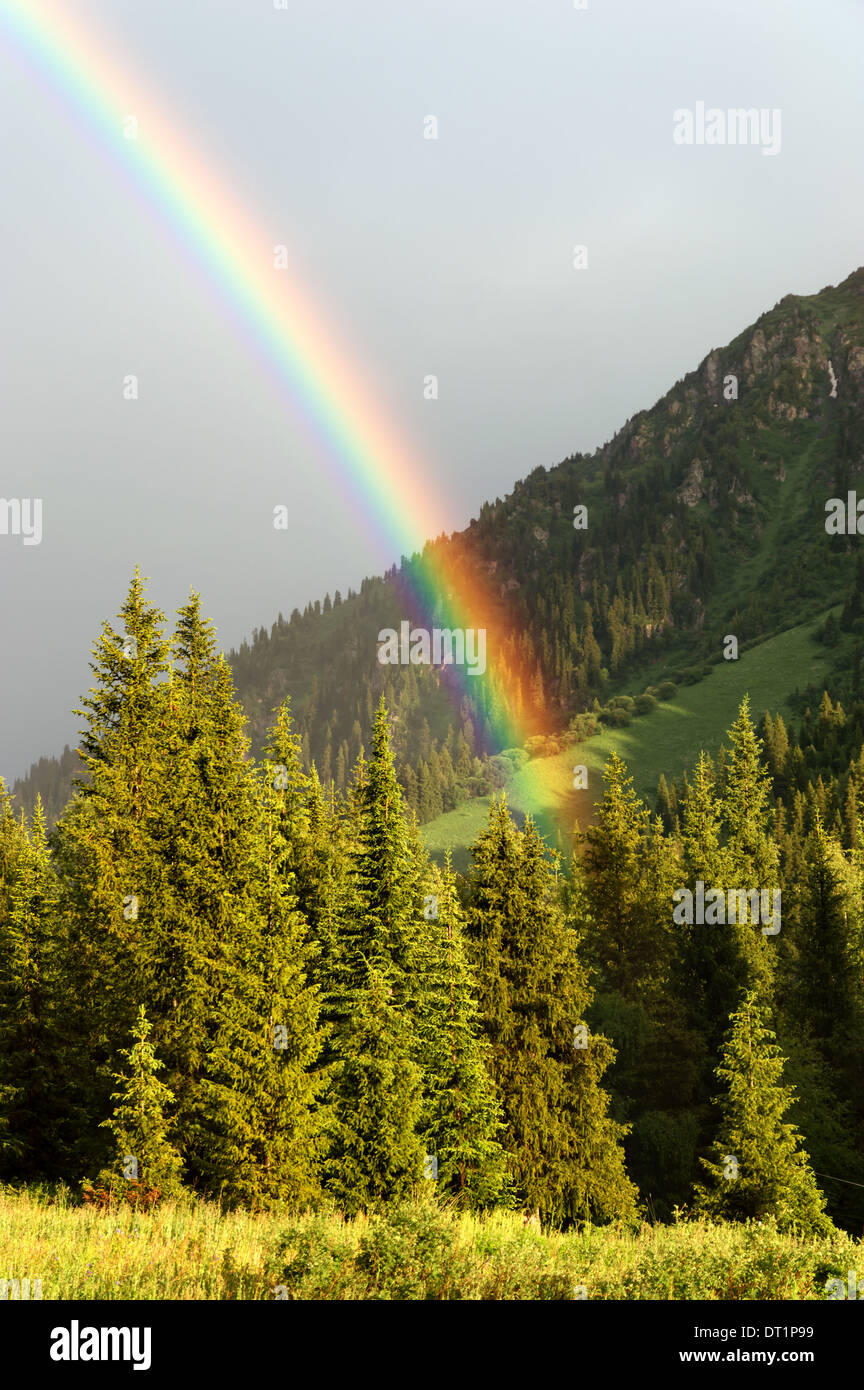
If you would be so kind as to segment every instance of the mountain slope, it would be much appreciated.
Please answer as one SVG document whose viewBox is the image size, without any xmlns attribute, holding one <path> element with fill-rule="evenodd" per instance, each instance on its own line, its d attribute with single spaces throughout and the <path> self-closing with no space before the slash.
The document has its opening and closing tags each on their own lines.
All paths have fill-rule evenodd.
<svg viewBox="0 0 864 1390">
<path fill-rule="evenodd" d="M 857 538 L 825 534 L 825 502 L 860 483 L 864 469 L 864 268 L 813 296 L 788 295 L 724 348 L 714 349 L 652 408 L 633 417 L 604 448 L 535 470 L 504 499 L 486 504 L 464 532 L 440 538 L 382 578 L 364 580 L 359 593 L 314 605 L 257 631 L 230 659 L 258 750 L 274 705 L 290 693 L 305 752 L 337 786 L 345 785 L 370 728 L 371 714 L 383 690 L 394 714 L 394 748 L 409 800 L 424 820 L 502 782 L 505 774 L 487 759 L 497 753 L 491 691 L 481 678 L 455 703 L 440 672 L 418 667 L 381 667 L 377 661 L 377 632 L 405 617 L 402 575 L 434 565 L 435 573 L 479 573 L 492 592 L 490 616 L 510 632 L 495 661 L 513 674 L 513 718 L 526 730 L 565 738 L 568 718 L 623 689 L 639 689 L 665 675 L 691 680 L 719 656 L 727 633 L 743 644 L 813 619 L 842 600 L 852 581 Z M 15 787 L 25 806 L 46 781 L 58 800 L 58 774 L 47 762 Z M 587 529 L 573 528 L 575 506 L 587 507 Z"/>
<path fill-rule="evenodd" d="M 788 724 L 798 711 L 788 699 L 794 690 L 824 683 L 829 667 L 829 653 L 813 639 L 819 621 L 797 627 L 752 646 L 735 662 L 720 661 L 700 682 L 680 687 L 672 698 L 623 728 L 609 728 L 579 743 L 569 743 L 561 753 L 533 761 L 513 775 L 505 787 L 508 803 L 518 820 L 530 812 L 551 844 L 566 853 L 571 848 L 571 832 L 576 822 L 583 828 L 591 820 L 595 801 L 601 796 L 603 767 L 614 750 L 624 759 L 632 773 L 636 792 L 653 808 L 659 776 L 691 769 L 703 749 L 714 757 L 735 717 L 743 696 L 749 693 L 753 717 L 758 724 L 764 712 L 780 713 Z M 464 871 L 468 863 L 468 849 L 486 823 L 490 797 L 476 798 L 426 824 L 422 831 L 424 843 L 437 860 L 450 850 L 455 869 Z M 574 767 L 585 766 L 589 782 L 585 790 L 574 790 Z"/>
</svg>

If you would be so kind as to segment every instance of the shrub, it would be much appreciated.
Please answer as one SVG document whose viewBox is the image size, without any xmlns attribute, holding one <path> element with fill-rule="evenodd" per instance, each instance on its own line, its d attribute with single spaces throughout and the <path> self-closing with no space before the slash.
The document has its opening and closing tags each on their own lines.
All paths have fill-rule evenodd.
<svg viewBox="0 0 864 1390">
<path fill-rule="evenodd" d="M 601 722 L 611 727 L 622 727 L 631 723 L 631 716 L 625 709 L 617 708 L 608 708 L 601 711 L 600 716 Z"/>
<path fill-rule="evenodd" d="M 584 712 L 575 716 L 570 722 L 568 731 L 571 738 L 577 742 L 581 742 L 597 733 L 600 727 L 598 717 L 593 713 Z"/>
<path fill-rule="evenodd" d="M 432 1205 L 403 1202 L 386 1215 L 373 1218 L 361 1239 L 356 1260 L 356 1269 L 367 1278 L 368 1297 L 391 1299 L 433 1299 L 453 1296 L 449 1291 L 453 1283 L 456 1231 L 454 1221 Z"/>
<path fill-rule="evenodd" d="M 677 687 L 674 681 L 668 680 L 661 683 L 656 692 L 657 698 L 662 701 L 673 700 L 677 692 Z"/>
<path fill-rule="evenodd" d="M 533 735 L 527 740 L 525 746 L 525 750 L 530 758 L 541 756 L 545 747 L 545 735 Z"/>
<path fill-rule="evenodd" d="M 486 769 L 489 782 L 492 787 L 497 789 L 503 787 L 512 775 L 513 767 L 509 760 L 502 755 L 494 755 L 487 760 Z"/>
<path fill-rule="evenodd" d="M 363 1282 L 358 1276 L 353 1264 L 357 1243 L 356 1228 L 336 1215 L 318 1215 L 299 1219 L 282 1233 L 267 1267 L 267 1275 L 271 1285 L 283 1289 L 288 1299 L 335 1300 L 362 1297 Z"/>
<path fill-rule="evenodd" d="M 502 750 L 500 756 L 508 760 L 516 771 L 526 764 L 529 759 L 529 754 L 526 748 L 511 748 Z"/>
</svg>

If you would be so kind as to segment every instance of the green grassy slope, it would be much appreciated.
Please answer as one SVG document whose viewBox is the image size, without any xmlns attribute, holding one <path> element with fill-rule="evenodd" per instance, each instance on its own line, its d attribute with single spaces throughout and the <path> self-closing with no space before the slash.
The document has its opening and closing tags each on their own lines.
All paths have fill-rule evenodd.
<svg viewBox="0 0 864 1390">
<path fill-rule="evenodd" d="M 824 613 L 819 619 L 791 629 L 743 652 L 737 661 L 722 662 L 700 683 L 680 688 L 675 698 L 621 729 L 609 729 L 553 757 L 532 760 L 511 779 L 506 788 L 508 801 L 514 812 L 533 814 L 550 843 L 568 850 L 574 817 L 584 826 L 590 819 L 593 805 L 602 793 L 602 768 L 614 749 L 628 764 L 638 793 L 653 807 L 659 775 L 676 776 L 691 768 L 702 748 L 715 754 L 733 720 L 743 695 L 749 692 L 754 719 L 758 721 L 766 710 L 792 718 L 787 696 L 821 679 L 827 666 L 827 651 L 813 640 L 812 633 L 824 619 Z M 422 827 L 423 839 L 433 856 L 440 859 L 449 847 L 455 868 L 464 871 L 468 862 L 467 849 L 487 821 L 489 797 L 473 799 Z M 588 769 L 588 790 L 573 791 L 573 768 L 580 763 Z"/>
</svg>

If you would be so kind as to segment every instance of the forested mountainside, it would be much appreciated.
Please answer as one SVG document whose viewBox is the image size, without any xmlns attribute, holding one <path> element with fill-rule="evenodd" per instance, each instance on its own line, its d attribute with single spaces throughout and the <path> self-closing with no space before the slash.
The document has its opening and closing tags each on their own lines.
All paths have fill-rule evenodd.
<svg viewBox="0 0 864 1390">
<path fill-rule="evenodd" d="M 468 797 L 502 785 L 513 766 L 496 743 L 492 686 L 481 678 L 455 704 L 443 673 L 426 667 L 384 667 L 377 662 L 376 634 L 404 617 L 404 581 L 414 570 L 438 574 L 481 573 L 507 637 L 496 666 L 515 673 L 513 714 L 521 728 L 536 732 L 532 753 L 557 750 L 574 715 L 600 707 L 642 669 L 646 680 L 695 680 L 719 655 L 729 632 L 743 644 L 846 602 L 857 583 L 855 536 L 826 534 L 826 502 L 855 488 L 864 468 L 864 268 L 813 296 L 788 295 L 724 348 L 715 349 L 652 408 L 634 416 L 607 445 L 590 455 L 575 454 L 552 468 L 537 467 L 504 498 L 486 504 L 464 532 L 430 541 L 424 552 L 343 596 L 337 593 L 256 630 L 229 659 L 257 753 L 274 708 L 289 695 L 305 761 L 340 790 L 347 786 L 382 693 L 392 711 L 394 755 L 408 804 L 424 822 Z M 60 761 L 44 757 L 14 788 L 19 803 L 29 810 L 40 793 L 50 822 L 67 798 L 76 755 L 67 749 Z M 840 645 L 834 698 L 850 695 L 859 664 L 838 630 L 827 637 Z"/>
</svg>

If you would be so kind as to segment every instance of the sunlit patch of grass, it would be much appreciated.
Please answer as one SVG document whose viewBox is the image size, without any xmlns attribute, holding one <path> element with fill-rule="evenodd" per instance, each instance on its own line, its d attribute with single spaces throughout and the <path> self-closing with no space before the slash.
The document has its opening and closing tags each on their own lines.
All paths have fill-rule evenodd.
<svg viewBox="0 0 864 1390">
<path fill-rule="evenodd" d="M 164 1205 L 145 1215 L 121 1208 L 102 1214 L 79 1204 L 70 1192 L 0 1189 L 0 1279 L 41 1279 L 43 1300 L 208 1300 L 285 1298 L 295 1300 L 568 1300 L 579 1297 L 608 1300 L 793 1300 L 826 1298 L 826 1279 L 864 1271 L 864 1245 L 841 1233 L 815 1240 L 778 1233 L 772 1223 L 743 1225 L 685 1221 L 670 1226 L 592 1227 L 560 1233 L 526 1225 L 518 1212 L 496 1211 L 482 1215 L 441 1210 L 428 1200 L 403 1203 L 384 1214 L 347 1219 L 335 1213 L 222 1213 L 215 1204 Z"/>
</svg>

